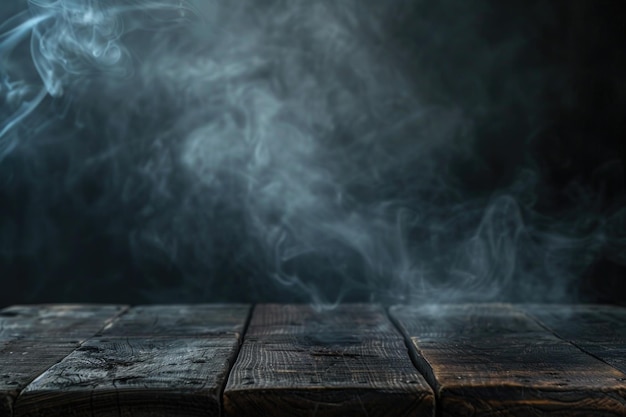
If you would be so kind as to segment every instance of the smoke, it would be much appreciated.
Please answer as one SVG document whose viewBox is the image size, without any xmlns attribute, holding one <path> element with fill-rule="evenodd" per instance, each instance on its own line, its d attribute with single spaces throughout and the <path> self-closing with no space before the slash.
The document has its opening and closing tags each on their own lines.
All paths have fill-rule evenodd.
<svg viewBox="0 0 626 417">
<path fill-rule="evenodd" d="M 440 6 L 398 0 L 389 2 L 245 0 L 240 2 L 147 0 L 99 2 L 88 0 L 29 0 L 29 8 L 3 24 L 0 41 L 1 81 L 0 164 L 5 205 L 0 232 L 0 253 L 8 273 L 38 281 L 29 288 L 37 299 L 54 287 L 62 297 L 94 298 L 111 288 L 140 290 L 128 299 L 171 300 L 256 300 L 287 299 L 331 303 L 354 299 L 400 302 L 475 300 L 563 300 L 572 298 L 581 275 L 602 256 L 624 265 L 624 209 L 620 205 L 597 209 L 597 193 L 573 186 L 569 207 L 544 211 L 545 171 L 532 153 L 550 125 L 540 104 L 549 85 L 560 93 L 558 68 L 516 68 L 527 49 L 527 35 L 514 29 L 500 37 L 485 33 L 481 25 L 493 6 L 485 0 L 471 5 L 451 0 Z M 605 168 L 613 179 L 622 166 L 614 160 Z M 491 158 L 508 167 L 493 175 Z"/>
</svg>

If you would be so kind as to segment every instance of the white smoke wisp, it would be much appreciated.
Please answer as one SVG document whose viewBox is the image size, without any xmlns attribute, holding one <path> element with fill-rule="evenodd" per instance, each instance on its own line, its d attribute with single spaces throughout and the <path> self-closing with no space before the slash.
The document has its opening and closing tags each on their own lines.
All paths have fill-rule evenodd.
<svg viewBox="0 0 626 417">
<path fill-rule="evenodd" d="M 63 96 L 66 89 L 73 89 L 86 82 L 97 73 L 120 76 L 127 75 L 132 68 L 130 55 L 120 38 L 130 31 L 137 30 L 147 23 L 138 18 L 138 14 L 157 13 L 168 13 L 172 21 L 180 19 L 180 13 L 184 10 L 182 5 L 177 6 L 165 1 L 118 2 L 114 1 L 104 3 L 91 0 L 28 0 L 29 10 L 22 12 L 0 26 L 0 60 L 3 64 L 0 71 L 1 87 L 0 91 L 5 98 L 5 105 L 15 110 L 0 125 L 0 158 L 10 152 L 14 145 L 6 135 L 34 111 L 47 95 L 57 98 Z M 25 40 L 30 40 L 30 52 L 32 63 L 39 77 L 37 84 L 27 83 L 21 79 L 23 68 L 11 68 L 12 52 Z"/>
<path fill-rule="evenodd" d="M 465 157 L 477 165 L 480 160 L 473 154 L 475 115 L 465 106 L 440 98 L 430 83 L 435 76 L 417 74 L 403 63 L 402 48 L 388 38 L 404 2 L 315 1 L 247 0 L 234 3 L 223 1 L 156 1 L 29 0 L 30 10 L 4 25 L 0 46 L 3 98 L 9 115 L 0 126 L 0 160 L 23 153 L 67 162 L 61 180 L 50 179 L 49 208 L 66 194 L 73 195 L 80 210 L 105 224 L 101 233 L 125 242 L 137 269 L 149 277 L 155 264 L 181 280 L 150 292 L 153 297 L 207 298 L 234 279 L 263 299 L 283 290 L 320 305 L 357 297 L 388 302 L 428 302 L 458 300 L 494 300 L 510 294 L 537 294 L 540 287 L 552 299 L 567 296 L 567 277 L 592 262 L 596 249 L 577 265 L 568 262 L 588 242 L 603 234 L 606 226 L 586 231 L 586 235 L 561 233 L 532 213 L 533 174 L 520 174 L 520 183 L 502 187 L 489 195 L 470 196 L 450 180 L 455 160 Z M 56 125 L 64 141 L 52 151 L 37 142 L 43 128 L 33 129 L 35 115 L 47 121 L 46 97 L 68 112 Z M 36 79 L 19 77 L 28 62 L 17 58 L 27 37 Z M 41 220 L 59 235 L 63 233 L 42 208 Z M 90 183 L 89 198 L 79 199 L 76 185 Z"/>
</svg>

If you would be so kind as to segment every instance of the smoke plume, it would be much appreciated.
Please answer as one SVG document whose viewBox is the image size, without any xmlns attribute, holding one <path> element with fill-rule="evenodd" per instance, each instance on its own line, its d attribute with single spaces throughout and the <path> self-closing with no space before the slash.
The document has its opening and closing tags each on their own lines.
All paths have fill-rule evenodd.
<svg viewBox="0 0 626 417">
<path fill-rule="evenodd" d="M 625 265 L 626 211 L 611 182 L 623 175 L 623 166 L 609 148 L 590 162 L 592 180 L 571 179 L 556 192 L 551 170 L 566 160 L 551 132 L 555 129 L 550 107 L 569 109 L 572 80 L 559 61 L 540 63 L 533 49 L 541 28 L 555 23 L 555 7 L 532 1 L 535 26 L 524 26 L 524 18 L 500 13 L 493 19 L 494 2 L 357 1 L 209 0 L 31 0 L 0 27 L 0 194 L 0 259 L 5 280 L 20 280 L 30 299 L 60 298 L 101 300 L 107 291 L 111 298 L 136 301 L 295 300 L 330 304 L 346 300 L 419 303 L 470 300 L 564 301 L 575 298 L 581 276 L 600 260 Z"/>
</svg>

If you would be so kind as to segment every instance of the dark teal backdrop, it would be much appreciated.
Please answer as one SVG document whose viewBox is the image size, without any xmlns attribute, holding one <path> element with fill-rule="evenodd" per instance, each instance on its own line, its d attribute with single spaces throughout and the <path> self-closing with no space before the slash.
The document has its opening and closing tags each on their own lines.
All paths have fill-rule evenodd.
<svg viewBox="0 0 626 417">
<path fill-rule="evenodd" d="M 375 2 L 359 2 L 356 28 L 369 28 L 369 19 L 383 21 L 371 41 L 372 54 L 383 54 L 433 106 L 457 109 L 472 121 L 468 126 L 472 142 L 432 153 L 438 174 L 426 173 L 423 161 L 402 149 L 412 129 L 399 130 L 399 145 L 387 142 L 377 161 L 389 154 L 405 161 L 386 165 L 375 182 L 348 182 L 345 214 L 380 201 L 400 201 L 409 218 L 448 224 L 433 212 L 440 203 L 442 213 L 472 212 L 476 206 L 512 193 L 521 208 L 519 216 L 530 231 L 517 243 L 542 248 L 561 244 L 551 263 L 572 274 L 563 285 L 563 300 L 626 304 L 626 227 L 624 183 L 624 125 L 626 106 L 626 64 L 621 1 L 395 1 L 380 14 Z M 22 123 L 38 127 L 22 137 L 14 150 L 0 160 L 0 305 L 47 302 L 177 302 L 286 300 L 309 301 L 308 286 L 270 277 L 275 268 L 266 248 L 254 239 L 250 220 L 235 198 L 224 197 L 225 190 L 243 196 L 246 189 L 223 178 L 221 193 L 198 192 L 199 185 L 170 164 L 167 187 L 158 190 L 150 172 L 155 155 L 178 155 L 175 142 L 135 141 L 118 153 L 117 137 L 140 137 L 145 127 L 162 124 L 164 131 L 187 115 L 173 112 L 167 85 L 155 86 L 122 127 L 111 120 L 124 105 L 126 91 L 110 90 L 97 72 L 92 78 L 94 89 L 78 98 L 46 98 L 39 109 Z M 380 271 L 375 280 L 350 287 L 371 265 L 363 261 L 362 251 L 330 241 L 319 246 L 338 248 L 283 262 L 283 272 L 313 283 L 323 299 L 334 301 L 341 291 L 344 300 L 402 301 L 400 288 L 390 294 Z M 546 282 L 556 279 L 549 265 L 536 266 L 542 250 L 520 254 L 512 280 L 495 299 L 559 301 L 540 292 L 554 290 Z M 426 264 L 436 255 L 454 254 L 456 238 L 469 240 L 482 215 L 471 215 L 435 243 L 433 229 L 415 219 L 400 226 L 410 246 L 420 248 L 423 259 L 412 259 L 412 266 Z M 0 4 L 3 31 L 12 27 L 8 18 L 27 6 L 22 0 Z M 27 41 L 0 62 L 4 67 L 30 60 Z M 287 21 L 273 37 L 280 43 L 298 35 L 298 21 Z M 128 37 L 130 42 L 160 42 L 158 25 Z M 333 133 L 342 144 L 343 157 L 356 132 L 339 125 Z M 258 1 L 259 14 L 272 8 L 291 7 L 288 2 Z M 426 268 L 434 274 L 456 259 L 451 255 Z M 6 81 L 2 88 L 3 118 L 11 114 Z M 573 238 L 565 244 L 542 230 L 557 231 Z M 414 187 L 426 175 L 432 175 L 432 189 Z M 329 59 L 321 53 L 311 59 L 310 69 Z M 370 87 L 358 84 L 352 89 L 365 97 Z M 143 122 L 142 108 L 156 109 Z M 524 271 L 533 271 L 526 292 Z M 211 215 L 198 213 L 199 206 L 210 207 Z M 372 82 L 373 87 L 389 82 L 382 77 Z M 376 134 L 376 123 L 369 121 L 368 130 Z M 337 103 L 336 117 L 346 119 Z M 452 276 L 445 287 L 456 285 Z M 246 36 L 244 29 L 231 36 Z M 450 195 L 438 192 L 449 186 Z M 308 82 L 303 74 L 297 85 Z M 228 147 L 213 152 L 227 154 Z M 420 204 L 427 198 L 428 210 Z"/>
</svg>

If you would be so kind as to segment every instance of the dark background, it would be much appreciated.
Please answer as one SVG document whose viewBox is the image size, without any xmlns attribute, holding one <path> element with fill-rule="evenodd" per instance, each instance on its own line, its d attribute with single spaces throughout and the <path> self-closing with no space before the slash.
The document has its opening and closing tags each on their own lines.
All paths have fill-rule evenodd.
<svg viewBox="0 0 626 417">
<path fill-rule="evenodd" d="M 472 151 L 482 162 L 456 157 L 446 173 L 463 193 L 474 196 L 487 196 L 509 183 L 525 168 L 539 176 L 533 203 L 534 213 L 565 220 L 581 230 L 621 213 L 622 222 L 612 221 L 613 236 L 570 287 L 576 301 L 626 304 L 626 269 L 624 265 L 626 230 L 624 176 L 625 147 L 623 138 L 626 103 L 624 19 L 622 1 L 559 1 L 531 0 L 474 2 L 398 1 L 396 18 L 385 29 L 395 42 L 398 60 L 408 71 L 419 58 L 421 78 L 434 85 L 431 100 L 457 102 L 475 117 L 476 138 Z M 65 180 L 72 165 L 53 151 L 35 158 L 25 147 L 0 161 L 0 306 L 19 303 L 62 302 L 116 302 L 120 303 L 222 301 L 305 300 L 259 280 L 259 265 L 242 266 L 233 261 L 237 245 L 222 241 L 224 262 L 209 269 L 184 264 L 195 248 L 182 246 L 179 264 L 164 261 L 158 252 L 136 253 L 127 232 L 142 222 L 140 196 L 103 202 L 101 196 L 109 191 L 111 175 L 132 175 L 133 156 L 127 161 L 85 169 L 71 184 Z M 182 291 L 189 268 L 196 274 L 218 277 L 205 287 Z M 63 136 L 70 123 L 61 118 L 44 128 L 47 137 Z M 82 145 L 70 159 L 84 158 L 102 151 L 104 145 Z M 417 166 L 414 173 L 404 169 L 388 177 L 394 186 L 420 173 Z M 495 50 L 510 42 L 518 46 L 487 63 L 485 51 Z M 0 16 L 7 17 L 24 6 L 21 2 L 2 2 Z M 367 293 L 356 293 L 351 299 L 367 299 Z M 485 100 L 492 104 L 487 112 L 480 111 Z M 167 201 L 158 209 L 167 211 Z M 52 99 L 45 103 L 55 109 Z M 428 62 L 425 78 L 423 62 Z M 63 113 L 61 105 L 54 112 Z"/>
</svg>

